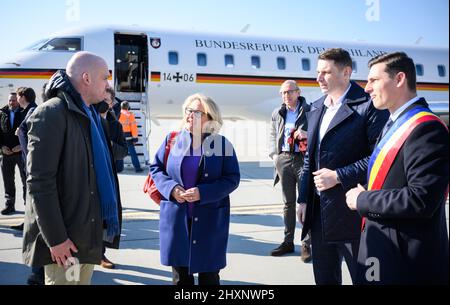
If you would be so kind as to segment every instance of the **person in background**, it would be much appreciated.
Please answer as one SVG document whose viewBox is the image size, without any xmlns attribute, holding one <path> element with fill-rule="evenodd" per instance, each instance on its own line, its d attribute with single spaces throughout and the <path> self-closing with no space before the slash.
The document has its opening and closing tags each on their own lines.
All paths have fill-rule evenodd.
<svg viewBox="0 0 450 305">
<path fill-rule="evenodd" d="M 274 110 L 272 115 L 269 144 L 270 142 L 269 155 L 273 160 L 275 168 L 275 175 L 274 186 L 279 180 L 282 188 L 282 194 L 284 206 L 284 240 L 278 248 L 272 250 L 271 255 L 278 256 L 294 252 L 294 236 L 296 224 L 296 194 L 299 189 L 304 156 L 301 150 L 300 141 L 306 139 L 307 124 L 306 115 L 310 108 L 306 102 L 305 98 L 300 95 L 300 89 L 294 80 L 287 80 L 280 86 L 280 93 L 282 101 L 282 105 Z M 301 254 L 301 260 L 308 263 L 311 259 L 310 238 L 309 233 L 302 243 Z"/>
<path fill-rule="evenodd" d="M 117 120 L 110 107 L 108 101 L 111 98 L 113 90 L 108 87 L 105 101 L 98 104 L 96 104 L 96 108 L 102 119 L 102 124 L 106 132 L 106 136 L 110 141 L 114 160 L 123 159 L 127 153 L 127 145 L 124 138 L 121 124 Z M 103 268 L 110 269 L 115 269 L 115 264 L 108 259 L 105 254 L 106 252 L 106 247 L 115 248 L 119 248 L 119 239 L 115 242 L 111 243 L 104 241 L 103 246 L 103 256 L 100 264 Z M 122 209 L 120 196 L 118 196 L 118 202 L 119 224 L 122 225 Z M 116 171 L 114 174 L 120 194 L 120 188 Z"/>
<path fill-rule="evenodd" d="M 15 170 L 16 164 L 19 169 L 20 175 L 23 186 L 23 199 L 25 205 L 26 197 L 26 180 L 25 165 L 18 136 L 16 135 L 16 131 L 23 119 L 20 106 L 17 100 L 17 95 L 15 92 L 9 94 L 8 105 L 7 105 L 0 109 L 0 144 L 2 155 L 1 165 L 5 194 L 5 207 L 1 212 L 2 215 L 9 215 L 15 213 L 15 201 L 16 197 L 15 176 Z"/>
<path fill-rule="evenodd" d="M 28 119 L 37 107 L 37 104 L 35 103 L 36 95 L 33 89 L 28 87 L 19 87 L 16 92 L 19 104 L 22 109 L 21 114 L 23 118 L 21 123 L 16 131 L 21 146 L 22 152 L 22 157 L 24 161 L 26 175 L 26 164 L 28 149 L 27 150 L 28 138 L 27 134 L 28 130 L 27 123 Z M 32 267 L 32 270 L 30 274 L 27 279 L 27 285 L 44 285 L 44 267 Z M 22 231 L 24 227 L 24 223 L 17 225 L 11 226 L 12 229 Z"/>
<path fill-rule="evenodd" d="M 173 143 L 168 143 L 171 135 L 167 136 L 157 152 L 154 160 L 150 167 L 150 172 L 157 188 L 161 194 L 159 230 L 160 234 L 160 258 L 163 265 L 172 266 L 172 277 L 174 285 L 194 285 L 193 274 L 198 273 L 198 285 L 220 285 L 219 271 L 226 266 L 226 253 L 229 233 L 230 215 L 230 194 L 238 187 L 240 180 L 239 164 L 232 144 L 224 137 L 218 134 L 223 121 L 218 107 L 212 99 L 200 94 L 194 94 L 187 98 L 182 107 L 183 115 L 182 126 Z M 165 165 L 164 158 L 167 144 L 172 146 Z"/>
<path fill-rule="evenodd" d="M 27 148 L 28 138 L 27 134 L 28 130 L 26 122 L 37 106 L 35 102 L 36 96 L 35 91 L 31 88 L 23 87 L 19 87 L 16 91 L 17 100 L 22 110 L 21 109 L 22 122 L 16 130 L 16 134 L 18 137 L 21 148 L 23 162 L 25 167 L 25 174 L 26 172 L 26 160 L 28 151 Z M 23 223 L 19 225 L 11 226 L 12 229 L 23 231 Z"/>
<path fill-rule="evenodd" d="M 123 129 L 121 124 L 118 120 L 114 112 L 115 98 L 115 91 L 111 88 L 107 88 L 107 95 L 105 101 L 107 103 L 108 107 L 107 111 L 103 115 L 109 123 L 109 130 L 112 142 L 113 154 L 117 172 L 119 173 L 123 171 L 123 160 L 128 154 L 128 146 L 124 136 Z"/>
<path fill-rule="evenodd" d="M 140 165 L 140 163 L 136 152 L 135 145 L 138 141 L 138 132 L 137 123 L 134 114 L 130 111 L 130 107 L 128 101 L 123 101 L 121 104 L 121 113 L 119 119 L 120 124 L 121 122 L 128 148 L 128 152 L 131 158 L 133 166 L 134 166 L 135 172 L 142 172 L 143 170 Z M 118 160 L 119 172 L 123 171 L 123 160 Z"/>
</svg>

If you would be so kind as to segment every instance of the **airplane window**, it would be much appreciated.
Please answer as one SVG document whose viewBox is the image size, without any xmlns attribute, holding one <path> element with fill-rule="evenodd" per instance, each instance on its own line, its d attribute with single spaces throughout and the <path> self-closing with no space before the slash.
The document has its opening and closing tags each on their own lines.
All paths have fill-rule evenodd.
<svg viewBox="0 0 450 305">
<path fill-rule="evenodd" d="M 81 38 L 54 38 L 38 49 L 41 51 L 70 51 L 72 52 L 81 50 Z"/>
<path fill-rule="evenodd" d="M 257 69 L 259 69 L 261 65 L 260 62 L 260 57 L 258 56 L 252 56 L 251 58 L 251 62 L 252 68 Z"/>
<path fill-rule="evenodd" d="M 207 57 L 205 53 L 197 53 L 197 62 L 198 66 L 206 66 L 207 64 Z"/>
<path fill-rule="evenodd" d="M 353 73 L 357 73 L 357 63 L 354 61 L 352 61 L 352 67 Z"/>
<path fill-rule="evenodd" d="M 225 55 L 225 65 L 227 68 L 231 68 L 234 67 L 234 59 L 233 55 Z"/>
<path fill-rule="evenodd" d="M 446 70 L 444 65 L 439 65 L 437 66 L 438 70 L 438 73 L 440 77 L 445 77 L 446 75 Z"/>
<path fill-rule="evenodd" d="M 419 76 L 423 76 L 424 74 L 424 69 L 422 64 L 416 64 L 416 74 Z"/>
<path fill-rule="evenodd" d="M 42 48 L 42 45 L 50 39 L 47 38 L 45 39 L 43 39 L 36 42 L 23 49 L 24 50 L 38 50 L 41 46 Z"/>
<path fill-rule="evenodd" d="M 178 53 L 174 51 L 170 51 L 168 54 L 168 58 L 170 66 L 171 65 L 178 65 L 179 61 L 178 58 Z"/>
<path fill-rule="evenodd" d="M 286 62 L 284 57 L 277 57 L 277 65 L 279 70 L 285 70 L 286 68 Z"/>
<path fill-rule="evenodd" d="M 310 66 L 310 60 L 306 58 L 304 58 L 301 60 L 302 68 L 305 71 L 310 71 L 311 67 Z"/>
</svg>

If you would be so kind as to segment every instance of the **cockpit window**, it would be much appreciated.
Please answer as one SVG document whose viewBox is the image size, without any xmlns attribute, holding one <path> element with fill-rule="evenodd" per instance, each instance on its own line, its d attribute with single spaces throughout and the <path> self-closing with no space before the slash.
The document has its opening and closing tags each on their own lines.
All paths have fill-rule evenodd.
<svg viewBox="0 0 450 305">
<path fill-rule="evenodd" d="M 81 49 L 81 38 L 54 38 L 48 42 L 43 45 L 39 50 L 44 51 L 80 51 Z"/>
<path fill-rule="evenodd" d="M 26 50 L 37 50 L 42 47 L 43 44 L 49 40 L 48 38 L 40 40 L 36 42 L 35 42 L 27 47 L 23 49 Z"/>
</svg>

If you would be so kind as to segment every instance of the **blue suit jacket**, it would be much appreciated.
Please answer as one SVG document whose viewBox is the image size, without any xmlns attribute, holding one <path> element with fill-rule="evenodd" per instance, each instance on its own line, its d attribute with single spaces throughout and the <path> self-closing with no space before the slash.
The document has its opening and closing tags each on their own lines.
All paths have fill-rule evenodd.
<svg viewBox="0 0 450 305">
<path fill-rule="evenodd" d="M 362 284 L 448 284 L 449 278 L 449 241 L 445 213 L 446 192 L 449 184 L 449 149 L 448 132 L 442 124 L 436 121 L 430 121 L 417 126 L 406 140 L 395 159 L 391 167 L 381 190 L 367 191 L 360 194 L 357 201 L 357 210 L 362 216 L 366 217 L 365 228 L 362 233 L 358 258 L 357 283 Z M 380 281 L 373 281 L 366 277 L 367 270 L 370 275 L 373 271 L 368 269 L 375 266 L 368 258 L 378 258 Z M 422 99 L 413 105 L 427 106 L 426 101 Z"/>
<path fill-rule="evenodd" d="M 359 183 L 364 184 L 366 180 L 368 160 L 379 135 L 389 116 L 388 111 L 380 111 L 375 109 L 369 97 L 360 86 L 352 82 L 351 87 L 344 99 L 342 105 L 332 120 L 321 142 L 319 154 L 319 159 L 320 168 L 326 168 L 337 171 L 341 184 L 320 193 L 320 207 L 322 219 L 323 240 L 327 242 L 346 242 L 360 240 L 360 230 L 361 218 L 356 211 L 352 211 L 347 207 L 345 193 Z M 326 108 L 324 104 L 326 96 L 324 96 L 312 104 L 311 109 L 307 114 L 308 124 L 308 142 L 302 174 L 301 187 L 298 202 L 307 202 L 307 207 L 305 223 L 302 232 L 302 240 L 311 227 L 313 218 L 313 206 L 314 189 L 313 172 L 317 170 L 316 149 L 321 120 Z"/>
<path fill-rule="evenodd" d="M 166 170 L 163 163 L 165 147 L 168 140 L 168 136 L 155 155 L 155 159 L 149 168 L 157 188 L 163 197 L 160 206 L 160 256 L 162 265 L 175 266 L 188 266 L 191 273 L 218 271 L 226 266 L 226 252 L 229 232 L 230 212 L 230 203 L 229 194 L 239 186 L 240 176 L 238 161 L 231 143 L 222 136 L 216 134 L 207 136 L 204 140 L 202 146 L 203 160 L 201 164 L 198 186 L 201 199 L 194 204 L 192 227 L 189 235 L 187 223 L 187 203 L 178 203 L 171 195 L 173 188 L 178 184 L 182 186 L 181 164 L 191 145 L 191 137 L 189 132 L 183 130 L 178 135 L 168 157 Z"/>
</svg>

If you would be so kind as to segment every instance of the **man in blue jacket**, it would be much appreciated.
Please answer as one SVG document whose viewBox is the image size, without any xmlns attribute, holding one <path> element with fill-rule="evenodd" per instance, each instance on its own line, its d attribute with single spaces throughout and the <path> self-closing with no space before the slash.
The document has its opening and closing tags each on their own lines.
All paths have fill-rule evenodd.
<svg viewBox="0 0 450 305">
<path fill-rule="evenodd" d="M 365 183 L 368 160 L 378 136 L 388 117 L 388 112 L 376 110 L 369 97 L 360 86 L 350 80 L 352 69 L 352 60 L 348 52 L 342 49 L 329 49 L 320 54 L 317 67 L 317 81 L 325 95 L 311 105 L 311 110 L 307 115 L 308 123 L 307 148 L 302 175 L 297 214 L 299 221 L 303 223 L 302 238 L 311 230 L 313 267 L 315 280 L 318 285 L 342 284 L 341 259 L 345 258 L 353 282 L 355 274 L 360 235 L 361 219 L 357 213 L 348 209 L 345 200 L 345 192 L 359 183 Z"/>
</svg>

